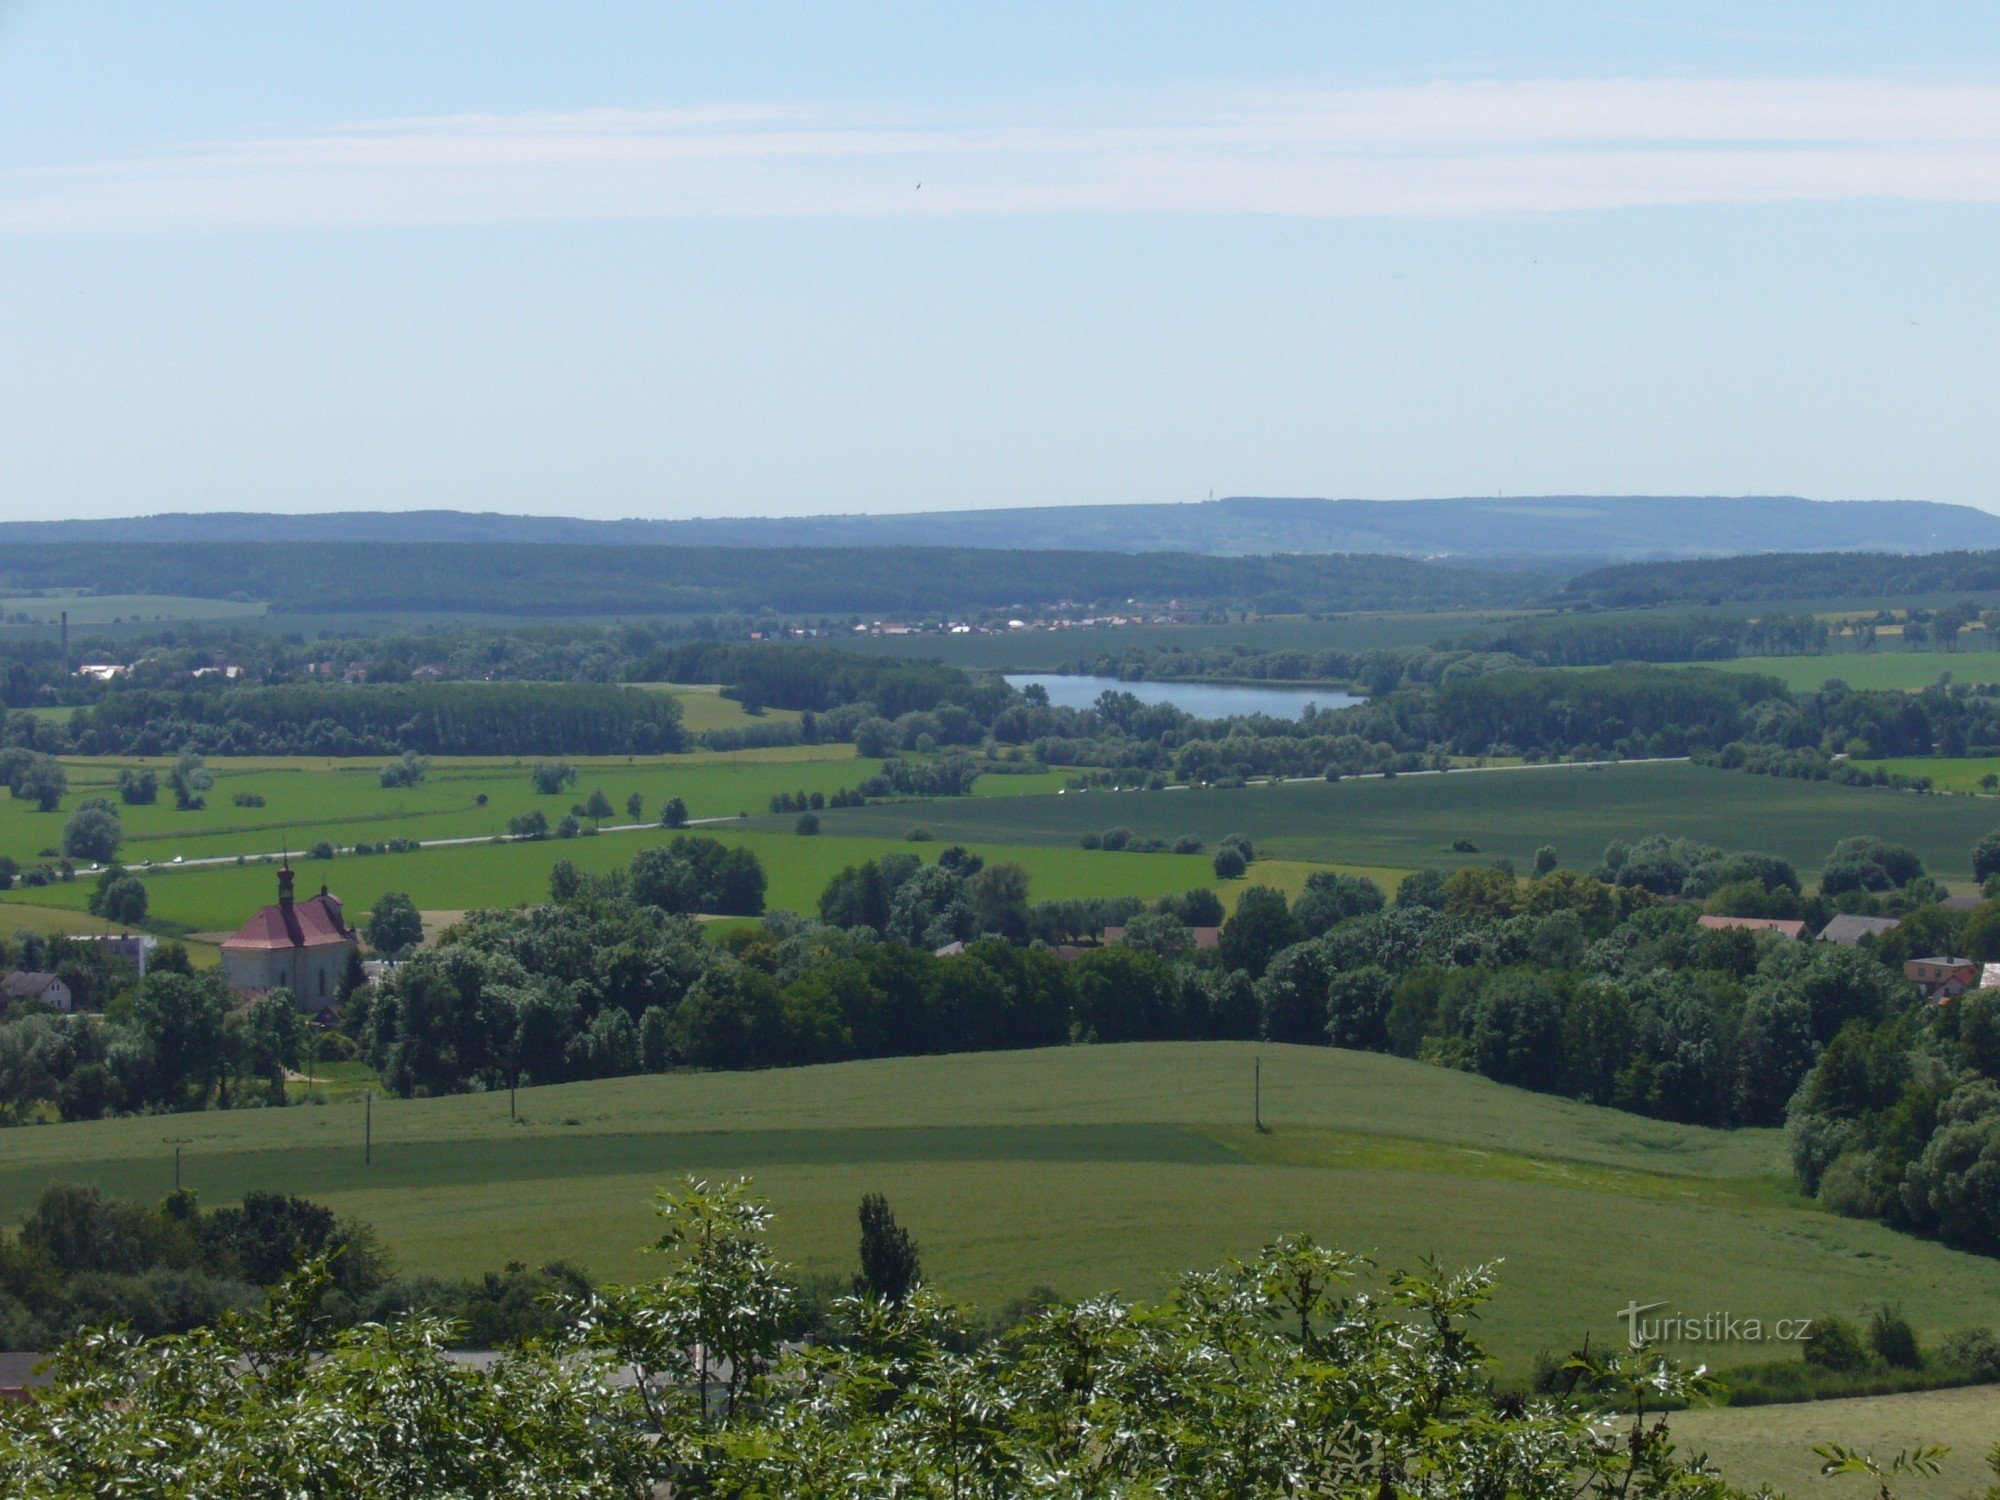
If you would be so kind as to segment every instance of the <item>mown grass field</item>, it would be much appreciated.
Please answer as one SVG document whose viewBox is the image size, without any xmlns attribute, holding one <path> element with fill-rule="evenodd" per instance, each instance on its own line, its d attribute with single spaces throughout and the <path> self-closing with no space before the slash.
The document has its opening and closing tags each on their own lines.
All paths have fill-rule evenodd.
<svg viewBox="0 0 2000 1500">
<path fill-rule="evenodd" d="M 1853 688 L 1916 690 L 1933 685 L 1946 673 L 1954 683 L 1981 685 L 2000 682 L 2000 650 L 1968 650 L 1954 652 L 1887 650 L 1814 656 L 1748 657 L 1706 664 L 1724 670 L 1757 673 L 1779 677 L 1794 691 L 1813 690 L 1836 678 Z"/>
<path fill-rule="evenodd" d="M 1821 1479 L 1814 1444 L 1834 1442 L 1889 1460 L 1898 1451 L 1932 1443 L 1950 1447 L 1938 1476 L 1896 1476 L 1892 1490 L 1902 1500 L 1962 1500 L 1983 1494 L 1994 1478 L 1983 1459 L 2000 1438 L 2000 1385 L 1853 1399 L 1692 1411 L 1670 1418 L 1670 1430 L 1683 1452 L 1705 1452 L 1732 1482 L 1747 1489 L 1765 1483 L 1797 1500 L 1820 1495 L 1870 1500 L 1871 1485 L 1857 1477 Z"/>
<path fill-rule="evenodd" d="M 802 716 L 799 712 L 781 709 L 767 709 L 760 715 L 748 714 L 737 700 L 723 697 L 718 685 L 677 685 L 648 683 L 635 685 L 643 690 L 664 693 L 673 697 L 681 705 L 684 727 L 693 734 L 715 729 L 742 728 L 760 723 L 796 723 Z"/>
<path fill-rule="evenodd" d="M 425 910 L 519 906 L 546 899 L 549 872 L 558 860 L 568 859 L 587 872 L 600 872 L 628 863 L 639 849 L 675 838 L 673 830 L 650 829 L 565 840 L 466 844 L 397 855 L 344 856 L 332 861 L 295 860 L 302 894 L 324 882 L 358 915 L 386 891 L 403 891 Z M 1014 860 L 1030 871 L 1033 900 L 1123 893 L 1149 898 L 1217 883 L 1207 856 L 1104 854 L 983 839 L 969 845 L 989 861 Z M 772 831 L 747 831 L 732 824 L 690 830 L 754 849 L 768 877 L 768 906 L 812 913 L 827 882 L 839 869 L 888 852 L 909 851 L 934 861 L 944 842 L 913 843 Z M 258 908 L 274 899 L 276 861 L 145 871 L 152 920 L 198 932 L 232 932 Z M 0 899 L 0 929 L 17 905 L 81 911 L 92 887 L 86 876 L 68 884 L 16 889 Z"/>
<path fill-rule="evenodd" d="M 1956 793 L 1977 794 L 1987 791 L 1979 784 L 1986 775 L 2000 775 L 2000 758 L 1901 757 L 1878 761 L 1856 762 L 1864 769 L 1873 770 L 1878 764 L 1894 774 L 1930 777 L 1937 789 Z M 2000 811 L 1993 811 L 1992 820 L 2000 824 Z"/>
<path fill-rule="evenodd" d="M 1299 1230 L 1402 1266 L 1434 1253 L 1450 1266 L 1503 1259 L 1501 1292 L 1481 1326 L 1482 1338 L 1517 1368 L 1539 1349 L 1617 1336 L 1616 1310 L 1633 1299 L 1777 1318 L 1898 1301 L 1926 1335 L 2000 1318 L 2000 1265 L 1822 1212 L 1787 1186 L 1777 1131 L 1717 1132 L 1645 1121 L 1379 1055 L 1245 1044 L 1161 1044 L 898 1060 L 749 1074 L 655 1076 L 525 1091 L 514 1127 L 502 1095 L 374 1102 L 374 1164 L 363 1166 L 360 1104 L 176 1116 L 185 1180 L 213 1204 L 258 1186 L 306 1194 L 374 1223 L 407 1269 L 467 1275 L 506 1261 L 568 1257 L 609 1278 L 646 1275 L 652 1191 L 681 1174 L 751 1174 L 775 1208 L 778 1250 L 812 1273 L 851 1270 L 858 1198 L 882 1190 L 920 1240 L 929 1276 L 954 1297 L 991 1305 L 1035 1287 L 1157 1295 L 1179 1274 Z M 0 1220 L 17 1217 L 51 1181 L 82 1180 L 134 1198 L 166 1192 L 173 1166 L 157 1120 L 130 1119 L 0 1131 Z M 1268 1136 L 1250 1129 L 1251 1069 L 1260 1056 Z M 1765 1353 L 1708 1348 L 1722 1362 Z"/>
<path fill-rule="evenodd" d="M 1526 870 L 1539 846 L 1552 843 L 1566 866 L 1594 866 L 1609 840 L 1656 833 L 1691 836 L 1727 849 L 1758 849 L 1790 859 L 1803 871 L 1816 871 L 1840 838 L 1875 833 L 1914 847 L 1934 874 L 1960 882 L 1970 878 L 1970 846 L 1984 830 L 1957 799 L 1761 777 L 1672 762 L 1605 767 L 1474 771 L 1214 790 L 1082 793 L 985 804 L 972 800 L 929 804 L 923 818 L 940 839 L 972 840 L 1005 835 L 1011 842 L 1075 846 L 1082 833 L 1124 826 L 1143 836 L 1198 835 L 1212 847 L 1226 833 L 1248 833 L 1260 851 L 1289 860 L 1330 861 L 1395 868 L 1454 867 L 1507 857 Z M 879 835 L 900 830 L 901 811 L 871 807 L 826 813 L 828 833 Z M 1452 853 L 1450 843 L 1461 835 L 1475 842 L 1477 853 Z"/>
<path fill-rule="evenodd" d="M 610 825 L 631 822 L 625 803 L 634 792 L 641 796 L 646 820 L 656 819 L 668 796 L 682 796 L 693 819 L 766 812 L 773 795 L 784 792 L 831 793 L 860 785 L 882 762 L 855 757 L 851 746 L 801 746 L 769 750 L 578 761 L 579 778 L 569 791 L 548 797 L 537 792 L 529 779 L 529 759 L 456 759 L 434 761 L 424 784 L 391 790 L 379 786 L 380 759 L 217 759 L 209 764 L 216 782 L 202 811 L 178 811 L 164 785 L 156 804 L 132 806 L 117 802 L 115 783 L 119 768 L 135 761 L 67 760 L 70 789 L 59 809 L 45 814 L 28 802 L 0 798 L 0 850 L 25 866 L 60 846 L 63 823 L 76 806 L 91 796 L 113 799 L 126 834 L 119 858 L 128 864 L 307 848 L 323 838 L 341 847 L 399 837 L 429 840 L 505 833 L 511 817 L 538 807 L 552 824 L 600 789 L 615 806 Z M 980 794 L 1006 796 L 1054 791 L 1064 779 L 1059 773 L 982 777 L 975 787 Z M 238 807 L 238 794 L 263 798 L 262 806 Z M 166 762 L 151 762 L 164 775 Z"/>
</svg>

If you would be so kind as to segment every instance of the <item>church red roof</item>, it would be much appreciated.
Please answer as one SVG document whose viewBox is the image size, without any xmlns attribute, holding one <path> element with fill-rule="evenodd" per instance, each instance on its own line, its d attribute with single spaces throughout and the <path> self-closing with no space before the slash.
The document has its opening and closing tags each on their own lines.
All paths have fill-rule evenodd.
<svg viewBox="0 0 2000 1500">
<path fill-rule="evenodd" d="M 292 872 L 287 868 L 280 873 L 281 902 L 263 908 L 221 946 L 225 949 L 282 950 L 319 947 L 352 942 L 355 934 L 345 925 L 341 902 L 323 887 L 319 895 L 297 903 L 290 896 Z"/>
</svg>

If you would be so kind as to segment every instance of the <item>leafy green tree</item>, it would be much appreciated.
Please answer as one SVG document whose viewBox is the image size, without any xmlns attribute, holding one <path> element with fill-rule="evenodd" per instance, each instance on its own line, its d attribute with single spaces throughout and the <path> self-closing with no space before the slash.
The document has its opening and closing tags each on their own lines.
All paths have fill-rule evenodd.
<svg viewBox="0 0 2000 1500">
<path fill-rule="evenodd" d="M 149 904 L 147 888 L 141 880 L 129 874 L 121 874 L 104 887 L 98 908 L 99 913 L 109 921 L 120 925 L 135 926 L 146 920 Z"/>
<path fill-rule="evenodd" d="M 1172 967 L 1157 955 L 1121 945 L 1112 945 L 1086 953 L 1069 967 L 1075 990 L 1076 1025 L 1083 1039 L 1106 1043 L 1163 1040 L 1184 1034 L 1180 1011 L 1181 990 Z"/>
<path fill-rule="evenodd" d="M 1282 893 L 1268 887 L 1254 886 L 1243 891 L 1234 914 L 1223 925 L 1218 942 L 1224 966 L 1248 973 L 1253 979 L 1260 978 L 1276 953 L 1300 940 L 1301 932 Z"/>
<path fill-rule="evenodd" d="M 885 1197 L 873 1192 L 862 1197 L 858 1213 L 860 1229 L 860 1272 L 855 1284 L 857 1293 L 897 1306 L 903 1305 L 922 1280 L 920 1253 L 914 1237 L 898 1222 Z"/>
<path fill-rule="evenodd" d="M 559 859 L 551 869 L 549 879 L 550 899 L 559 903 L 573 900 L 582 888 L 583 878 L 577 866 L 569 859 Z"/>
<path fill-rule="evenodd" d="M 421 784 L 427 779 L 428 759 L 412 751 L 406 751 L 401 757 L 382 768 L 378 776 L 379 785 L 386 789 L 405 788 Z"/>
<path fill-rule="evenodd" d="M 177 809 L 183 811 L 201 810 L 206 804 L 206 793 L 213 787 L 213 776 L 207 769 L 202 756 L 190 748 L 181 752 L 167 778 L 168 784 L 174 795 Z"/>
<path fill-rule="evenodd" d="M 594 823 L 600 823 L 614 814 L 614 808 L 605 792 L 600 788 L 594 788 L 586 800 L 584 815 Z"/>
<path fill-rule="evenodd" d="M 1292 908 L 1294 917 L 1304 935 L 1316 937 L 1347 920 L 1380 912 L 1385 907 L 1385 897 L 1381 887 L 1368 878 L 1327 871 L 1317 871 L 1308 876 L 1304 889 Z"/>
<path fill-rule="evenodd" d="M 2000 829 L 1982 836 L 1974 846 L 1972 853 L 1973 877 L 1982 884 L 1991 877 L 2000 873 Z"/>
<path fill-rule="evenodd" d="M 512 837 L 525 840 L 539 840 L 548 837 L 550 826 L 546 815 L 539 807 L 511 817 L 509 821 L 509 832 Z"/>
<path fill-rule="evenodd" d="M 73 859 L 107 862 L 114 858 L 123 840 L 123 829 L 115 808 L 108 799 L 94 797 L 85 800 L 70 816 L 63 829 L 62 846 L 64 854 Z"/>
<path fill-rule="evenodd" d="M 67 776 L 61 764 L 52 756 L 38 754 L 30 757 L 10 786 L 12 796 L 18 800 L 31 801 L 44 813 L 56 811 L 67 790 Z"/>
<path fill-rule="evenodd" d="M 264 1082 L 271 1102 L 280 1105 L 285 1101 L 284 1071 L 302 1066 L 307 1038 L 307 1023 L 291 991 L 279 987 L 256 997 L 242 1016 L 246 1071 Z"/>
<path fill-rule="evenodd" d="M 1224 880 L 1231 880 L 1243 877 L 1247 870 L 1247 862 L 1240 851 L 1233 847 L 1225 847 L 1218 850 L 1212 860 L 1212 867 L 1217 878 Z"/>
<path fill-rule="evenodd" d="M 1533 862 L 1534 873 L 1538 876 L 1547 875 L 1555 871 L 1559 863 L 1558 851 L 1552 845 L 1543 845 L 1536 850 Z"/>
<path fill-rule="evenodd" d="M 140 983 L 133 1001 L 132 1024 L 144 1047 L 151 1081 L 150 1097 L 170 1109 L 200 1108 L 229 1077 L 228 1020 L 233 1007 L 217 976 L 209 974 L 198 977 L 154 970 Z"/>
<path fill-rule="evenodd" d="M 642 794 L 636 791 L 628 796 L 625 805 L 627 815 L 632 821 L 637 822 L 643 820 L 644 814 L 644 799 Z"/>
<path fill-rule="evenodd" d="M 530 770 L 531 781 L 537 793 L 547 796 L 559 795 L 568 789 L 577 779 L 578 774 L 574 765 L 565 759 L 539 760 Z"/>
<path fill-rule="evenodd" d="M 1195 950 L 1195 938 L 1188 925 L 1170 913 L 1143 912 L 1129 920 L 1120 941 L 1126 946 L 1155 955 L 1171 962 L 1191 957 Z"/>
<path fill-rule="evenodd" d="M 971 908 L 976 930 L 982 933 L 996 933 L 1015 941 L 1023 940 L 1026 936 L 1031 877 L 1025 868 L 1015 862 L 1001 862 L 972 870 L 966 882 L 966 898 Z"/>
<path fill-rule="evenodd" d="M 117 781 L 117 788 L 121 801 L 131 805 L 149 805 L 156 802 L 158 793 L 158 777 L 155 771 L 148 767 L 125 767 L 120 769 Z"/>
<path fill-rule="evenodd" d="M 662 826 L 678 829 L 686 826 L 688 819 L 688 809 L 684 799 L 678 796 L 674 796 L 667 799 L 663 806 L 661 821 Z"/>
<path fill-rule="evenodd" d="M 371 907 L 364 932 L 369 945 L 381 954 L 397 954 L 416 947 L 423 939 L 422 918 L 411 897 L 405 893 L 390 891 L 382 894 Z"/>
</svg>

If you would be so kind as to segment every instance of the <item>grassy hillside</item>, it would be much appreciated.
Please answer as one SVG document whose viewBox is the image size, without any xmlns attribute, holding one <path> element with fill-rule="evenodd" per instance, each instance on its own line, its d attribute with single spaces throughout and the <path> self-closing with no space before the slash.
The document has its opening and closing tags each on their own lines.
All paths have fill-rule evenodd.
<svg viewBox="0 0 2000 1500">
<path fill-rule="evenodd" d="M 510 1258 L 574 1257 L 604 1276 L 644 1275 L 650 1192 L 671 1174 L 751 1172 L 776 1207 L 779 1249 L 812 1272 L 848 1268 L 859 1196 L 882 1190 L 921 1240 L 931 1277 L 958 1297 L 992 1304 L 1042 1283 L 1067 1291 L 1159 1292 L 1178 1273 L 1297 1229 L 1403 1264 L 1431 1252 L 1454 1264 L 1505 1258 L 1502 1295 L 1483 1326 L 1495 1349 L 1513 1363 L 1583 1336 L 1614 1337 L 1616 1309 L 1633 1299 L 1776 1318 L 1897 1300 L 1927 1334 L 2000 1318 L 2000 1265 L 1821 1212 L 1784 1183 L 1778 1134 L 1684 1128 L 1507 1089 L 1483 1080 L 1375 1055 L 1245 1044 L 1166 1044 L 898 1060 L 754 1074 L 645 1077 L 525 1092 L 513 1127 L 501 1096 L 375 1102 L 373 1166 L 363 1166 L 359 1104 L 176 1117 L 187 1181 L 213 1202 L 256 1186 L 310 1194 L 376 1224 L 407 1267 L 470 1273 Z M 87 1180 L 124 1194 L 152 1197 L 171 1185 L 172 1157 L 156 1119 L 0 1131 L 0 1218 L 14 1218 L 52 1180 Z M 1267 1136 L 1250 1129 L 1252 1059 L 1262 1056 Z"/>
<path fill-rule="evenodd" d="M 1993 1478 L 1983 1460 L 2000 1435 L 2000 1387 L 1988 1386 L 1901 1395 L 1690 1412 L 1673 1418 L 1672 1427 L 1678 1444 L 1689 1452 L 1706 1452 L 1732 1482 L 1748 1489 L 1764 1483 L 1792 1496 L 1839 1495 L 1866 1500 L 1871 1491 L 1861 1479 L 1821 1480 L 1813 1444 L 1835 1441 L 1887 1460 L 1897 1451 L 1923 1444 L 1944 1444 L 1952 1448 L 1936 1478 L 1898 1476 L 1893 1489 L 1902 1500 L 1949 1500 L 1982 1494 Z"/>
<path fill-rule="evenodd" d="M 1815 870 L 1840 838 L 1876 833 L 1913 846 L 1933 872 L 1957 881 L 1970 878 L 1970 846 L 1980 830 L 1967 827 L 1965 804 L 1948 799 L 1768 778 L 1679 764 L 1637 764 L 1596 769 L 1498 770 L 1184 792 L 1105 792 L 1011 800 L 1006 805 L 932 804 L 923 819 L 940 838 L 969 839 L 1005 835 L 1011 842 L 1073 845 L 1083 832 L 1123 825 L 1143 836 L 1195 834 L 1213 843 L 1228 832 L 1246 832 L 1262 850 L 1287 858 L 1401 867 L 1474 865 L 1504 855 L 1526 870 L 1538 846 L 1553 843 L 1566 865 L 1588 868 L 1610 840 L 1654 833 L 1692 836 L 1728 849 L 1754 848 L 1786 857 L 1805 870 Z M 872 808 L 829 812 L 824 821 L 829 833 L 884 833 L 898 826 L 899 810 Z M 1475 841 L 1477 854 L 1452 854 L 1449 844 L 1460 835 Z"/>
</svg>

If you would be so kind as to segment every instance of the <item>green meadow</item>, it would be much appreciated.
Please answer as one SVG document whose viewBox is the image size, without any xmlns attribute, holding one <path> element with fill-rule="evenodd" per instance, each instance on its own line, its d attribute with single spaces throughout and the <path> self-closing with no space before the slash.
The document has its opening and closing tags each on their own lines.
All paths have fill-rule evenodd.
<svg viewBox="0 0 2000 1500">
<path fill-rule="evenodd" d="M 661 692 L 673 697 L 681 706 L 684 726 L 691 733 L 701 733 L 713 729 L 738 729 L 762 723 L 795 723 L 803 716 L 797 711 L 769 708 L 756 716 L 746 712 L 738 701 L 723 696 L 718 685 L 674 685 L 649 683 L 636 685 L 647 691 Z"/>
<path fill-rule="evenodd" d="M 156 804 L 117 806 L 126 837 L 119 858 L 128 864 L 307 848 L 323 838 L 339 847 L 405 837 L 424 841 L 501 834 L 515 815 L 539 808 L 553 825 L 594 790 L 602 790 L 615 809 L 607 824 L 628 824 L 627 798 L 641 795 L 644 820 L 656 820 L 667 798 L 680 795 L 694 819 L 766 812 L 773 795 L 786 792 L 831 793 L 857 786 L 882 764 L 855 756 L 851 746 L 796 746 L 770 750 L 577 760 L 579 776 L 571 790 L 550 797 L 535 791 L 527 758 L 434 760 L 424 783 L 387 790 L 378 784 L 382 759 L 216 759 L 208 764 L 216 782 L 200 811 L 178 811 L 164 784 Z M 58 810 L 43 814 L 32 803 L 0 798 L 0 851 L 24 865 L 59 847 L 63 821 L 85 798 L 116 797 L 115 782 L 121 765 L 151 764 L 163 777 L 169 761 L 66 760 L 70 789 Z M 975 789 L 984 796 L 1008 796 L 1053 791 L 1066 779 L 1058 772 L 981 777 Z M 262 806 L 237 806 L 237 796 L 262 798 Z"/>
<path fill-rule="evenodd" d="M 1701 664 L 1723 670 L 1757 673 L 1778 677 L 1795 691 L 1815 690 L 1836 678 L 1857 689 L 1889 689 L 1916 690 L 1936 684 L 1945 674 L 1955 683 L 1978 685 L 2000 683 L 2000 650 L 1968 650 L 1952 652 L 1890 650 L 1810 656 L 1742 657 L 1727 661 Z"/>
<path fill-rule="evenodd" d="M 2000 776 L 2000 757 L 1966 758 L 1932 757 L 1903 757 L 1855 763 L 1863 769 L 1872 771 L 1879 765 L 1892 774 L 1929 777 L 1938 790 L 1959 793 L 1979 794 L 1989 791 L 1980 783 L 1985 776 Z M 1994 813 L 1992 820 L 2000 824 L 2000 813 Z"/>
<path fill-rule="evenodd" d="M 546 899 L 549 872 L 558 860 L 569 860 L 585 871 L 600 872 L 627 864 L 640 848 L 676 837 L 672 830 L 650 828 L 563 840 L 480 842 L 395 854 L 340 857 L 332 861 L 296 860 L 302 892 L 326 883 L 357 914 L 388 890 L 407 893 L 425 910 L 515 907 Z M 969 845 L 990 862 L 1013 860 L 1030 871 L 1032 898 L 1040 900 L 1125 893 L 1149 899 L 1217 882 L 1205 856 L 1119 854 L 1107 855 L 982 839 Z M 753 849 L 766 871 L 768 906 L 811 913 L 832 874 L 883 853 L 908 850 L 934 860 L 944 843 L 889 843 L 876 839 L 744 830 L 730 824 L 690 830 Z M 274 897 L 275 860 L 146 871 L 151 920 L 175 930 L 230 932 Z M 16 905 L 82 910 L 92 887 L 88 878 L 39 888 L 17 888 L 0 898 L 0 929 Z"/>
<path fill-rule="evenodd" d="M 1900 1450 L 1937 1443 L 1949 1447 L 1939 1474 L 1897 1476 L 1892 1483 L 1899 1500 L 1951 1500 L 1984 1494 L 1995 1477 L 1984 1461 L 2000 1436 L 2000 1385 L 1881 1396 L 1691 1411 L 1670 1418 L 1670 1430 L 1678 1446 L 1690 1453 L 1706 1453 L 1733 1483 L 1748 1489 L 1763 1485 L 1793 1496 L 1849 1494 L 1856 1500 L 1868 1500 L 1869 1487 L 1858 1479 L 1822 1479 L 1814 1445 L 1833 1441 L 1888 1461 Z"/>
<path fill-rule="evenodd" d="M 1246 832 L 1261 852 L 1288 859 L 1401 868 L 1458 866 L 1507 857 L 1526 870 L 1539 846 L 1552 844 L 1567 867 L 1587 868 L 1597 863 L 1607 842 L 1654 833 L 1691 836 L 1722 848 L 1759 850 L 1789 858 L 1803 871 L 1815 871 L 1841 837 L 1874 833 L 1914 847 L 1933 873 L 1956 882 L 1970 879 L 1970 847 L 1980 832 L 1957 799 L 1756 776 L 1674 762 L 1611 766 L 1459 771 L 1443 774 L 1160 792 L 1087 792 L 986 804 L 975 800 L 927 804 L 923 820 L 939 838 L 968 841 L 1002 836 L 1015 843 L 1075 846 L 1082 833 L 1123 826 L 1142 836 L 1173 838 L 1190 832 L 1213 845 L 1228 832 Z M 829 833 L 886 836 L 910 819 L 906 809 L 872 807 L 828 812 L 823 823 Z M 1460 836 L 1474 842 L 1476 853 L 1453 853 L 1450 844 Z"/>
<path fill-rule="evenodd" d="M 891 1060 L 749 1074 L 662 1074 L 523 1092 L 517 1125 L 500 1095 L 374 1101 L 372 1164 L 363 1164 L 361 1104 L 176 1116 L 185 1180 L 213 1204 L 260 1186 L 305 1194 L 373 1223 L 405 1265 L 448 1275 L 565 1256 L 608 1278 L 646 1275 L 651 1193 L 677 1176 L 749 1173 L 776 1210 L 776 1247 L 810 1273 L 850 1271 L 858 1198 L 881 1190 L 919 1239 L 930 1278 L 952 1296 L 991 1306 L 1042 1284 L 1067 1293 L 1159 1294 L 1179 1274 L 1298 1230 L 1401 1266 L 1433 1253 L 1452 1266 L 1500 1260 L 1501 1286 L 1480 1335 L 1517 1369 L 1537 1350 L 1617 1337 L 1616 1310 L 1632 1300 L 1776 1319 L 1897 1301 L 1926 1336 L 2000 1319 L 2000 1265 L 1822 1211 L 1787 1185 L 1778 1131 L 1719 1132 L 1638 1119 L 1384 1056 L 1254 1044 L 1159 1044 Z M 51 1181 L 82 1180 L 130 1197 L 157 1197 L 172 1184 L 172 1157 L 156 1120 L 128 1119 L 0 1132 L 0 1218 L 16 1218 Z M 1266 1135 L 1251 1129 L 1252 1062 L 1261 1058 Z M 1699 1357 L 1726 1363 L 1770 1352 L 1709 1347 Z"/>
</svg>

